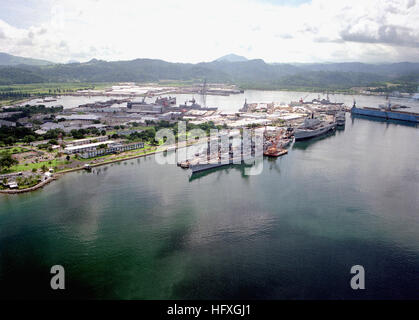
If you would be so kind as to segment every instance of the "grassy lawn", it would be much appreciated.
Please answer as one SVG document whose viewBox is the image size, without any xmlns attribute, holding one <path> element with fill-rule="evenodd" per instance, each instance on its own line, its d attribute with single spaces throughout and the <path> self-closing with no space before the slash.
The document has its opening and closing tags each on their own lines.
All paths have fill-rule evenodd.
<svg viewBox="0 0 419 320">
<path fill-rule="evenodd" d="M 145 130 L 152 127 L 153 126 L 136 126 L 134 127 L 129 127 L 128 131 L 129 130 Z"/>
<path fill-rule="evenodd" d="M 152 127 L 153 126 L 137 126 L 133 127 L 129 126 L 127 126 L 123 129 L 117 129 L 119 130 L 114 129 L 112 130 L 108 130 L 106 133 L 106 135 L 112 135 L 116 133 L 121 132 L 133 130 L 145 130 Z"/>
<path fill-rule="evenodd" d="M 51 159 L 51 164 L 47 163 L 50 161 L 44 161 L 36 163 L 28 163 L 27 165 L 21 164 L 16 165 L 11 167 L 8 171 L 9 172 L 16 172 L 32 170 L 33 168 L 38 169 L 40 169 L 44 164 L 48 169 L 56 166 L 65 164 L 65 161 L 61 160 L 53 159 L 52 161 Z"/>
<path fill-rule="evenodd" d="M 0 106 L 10 105 L 13 104 L 20 103 L 26 100 L 34 98 L 37 96 L 56 95 L 69 94 L 74 93 L 79 90 L 93 89 L 98 90 L 102 90 L 110 87 L 116 83 L 91 83 L 71 82 L 69 83 L 46 83 L 24 84 L 0 85 L 0 93 L 13 92 L 20 92 L 24 94 L 28 94 L 32 97 L 13 98 L 6 98 L 0 101 Z"/>
<path fill-rule="evenodd" d="M 95 89 L 99 90 L 107 88 L 113 85 L 115 83 L 89 83 L 71 82 L 69 83 L 46 83 L 24 84 L 0 85 L 0 92 L 14 91 L 18 91 L 23 93 L 36 94 L 50 94 L 55 90 L 59 90 L 63 93 L 70 92 L 74 92 L 78 90 L 91 89 Z"/>
<path fill-rule="evenodd" d="M 12 154 L 16 154 L 26 152 L 31 150 L 28 149 L 23 147 L 17 146 L 13 147 L 4 148 L 0 150 L 0 154 L 8 153 Z"/>
<path fill-rule="evenodd" d="M 101 159 L 105 161 L 110 160 L 114 160 L 123 159 L 123 158 L 132 156 L 136 155 L 140 155 L 144 154 L 148 152 L 154 152 L 155 147 L 149 145 L 145 145 L 145 147 L 141 149 L 137 149 L 129 151 L 125 153 L 119 154 L 115 157 L 115 154 L 111 154 L 84 159 L 82 158 L 78 159 L 79 161 L 86 162 L 92 162 L 90 161 Z"/>
<path fill-rule="evenodd" d="M 5 106 L 12 105 L 18 103 L 20 103 L 28 99 L 26 99 L 26 98 L 24 99 L 9 99 L 1 100 L 0 98 L 0 106 Z"/>
</svg>

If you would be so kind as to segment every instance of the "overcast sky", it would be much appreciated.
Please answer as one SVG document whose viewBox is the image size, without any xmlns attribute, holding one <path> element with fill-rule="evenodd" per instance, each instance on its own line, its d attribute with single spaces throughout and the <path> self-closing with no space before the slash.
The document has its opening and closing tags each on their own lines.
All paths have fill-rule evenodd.
<svg viewBox="0 0 419 320">
<path fill-rule="evenodd" d="M 214 0 L 208 1 L 190 0 L 34 0 L 0 0 L 0 51 L 21 56 L 38 58 L 59 62 L 66 62 L 70 60 L 85 61 L 95 58 L 106 60 L 125 60 L 137 58 L 154 58 L 174 62 L 192 62 L 211 61 L 225 54 L 234 53 L 250 58 L 261 58 L 268 62 L 338 62 L 347 61 L 380 62 L 419 61 L 419 0 L 332 0 L 287 0 Z"/>
</svg>

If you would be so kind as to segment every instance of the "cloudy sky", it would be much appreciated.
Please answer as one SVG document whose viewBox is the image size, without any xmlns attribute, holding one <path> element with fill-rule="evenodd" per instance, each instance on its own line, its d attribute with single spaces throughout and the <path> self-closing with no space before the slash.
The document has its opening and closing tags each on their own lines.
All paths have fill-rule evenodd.
<svg viewBox="0 0 419 320">
<path fill-rule="evenodd" d="M 95 58 L 106 60 L 125 60 L 137 58 L 156 58 L 174 62 L 191 62 L 210 61 L 230 52 L 252 58 L 261 58 L 268 62 L 338 62 L 345 61 L 380 62 L 419 61 L 419 0 L 311 0 L 213 0 L 209 1 L 191 0 L 30 0 L 0 0 L 0 51 L 16 55 L 45 59 L 57 62 L 66 62 L 70 60 L 85 61 Z"/>
</svg>

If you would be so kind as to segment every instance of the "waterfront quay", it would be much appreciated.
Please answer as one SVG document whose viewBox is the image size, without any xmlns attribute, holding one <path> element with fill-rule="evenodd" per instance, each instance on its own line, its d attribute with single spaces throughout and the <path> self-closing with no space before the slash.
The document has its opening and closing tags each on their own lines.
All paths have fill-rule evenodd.
<svg viewBox="0 0 419 320">
<path fill-rule="evenodd" d="M 245 175 L 246 165 L 234 164 L 189 175 L 190 168 L 183 170 L 175 165 L 161 165 L 155 161 L 155 155 L 144 156 L 96 166 L 95 158 L 82 162 L 91 164 L 91 171 L 81 170 L 69 172 L 32 193 L 0 194 L 0 295 L 9 298 L 57 298 L 57 293 L 49 288 L 51 266 L 59 263 L 64 266 L 69 283 L 59 297 L 83 299 L 362 299 L 418 299 L 419 237 L 418 199 L 419 181 L 419 154 L 414 146 L 419 138 L 419 130 L 412 125 L 354 117 L 347 113 L 345 127 L 320 137 L 290 144 L 287 155 L 277 158 L 263 157 L 263 171 L 256 175 Z M 350 285 L 352 265 L 363 265 L 366 273 L 366 290 L 352 290 Z M 159 153 L 164 160 L 181 150 Z"/>
<path fill-rule="evenodd" d="M 0 147 L 0 151 L 5 157 L 9 157 L 8 165 L 1 168 L 1 189 L 23 189 L 31 187 L 57 173 L 82 168 L 89 163 L 99 163 L 139 155 L 144 155 L 169 148 L 179 139 L 187 138 L 188 133 L 180 137 L 177 127 L 179 122 L 185 122 L 188 130 L 202 130 L 205 135 L 209 136 L 211 130 L 216 130 L 232 139 L 242 134 L 243 129 L 254 129 L 263 133 L 262 152 L 265 156 L 278 156 L 287 154 L 286 149 L 294 139 L 311 138 L 338 128 L 336 120 L 337 115 L 351 110 L 350 104 L 342 102 L 329 100 L 329 96 L 316 98 L 306 101 L 302 98 L 283 102 L 278 101 L 266 102 L 264 98 L 251 100 L 244 98 L 239 105 L 237 98 L 241 93 L 236 93 L 230 97 L 219 95 L 224 99 L 234 99 L 237 111 L 227 111 L 224 104 L 215 105 L 211 102 L 206 103 L 205 92 L 197 96 L 186 94 L 173 96 L 153 87 L 138 87 L 128 84 L 122 84 L 109 89 L 116 92 L 141 92 L 142 97 L 104 98 L 104 100 L 63 107 L 58 97 L 52 97 L 34 101 L 30 104 L 10 106 L 1 110 L 5 142 Z M 166 142 L 167 137 L 156 138 L 156 133 L 162 129 L 174 130 L 174 141 Z M 191 163 L 202 163 L 205 158 L 192 156 L 188 159 L 183 159 L 181 165 L 189 168 Z M 211 155 L 220 158 L 225 157 L 219 150 Z M 16 131 L 22 131 L 21 138 L 14 138 Z M 308 118 L 315 118 L 310 121 L 311 127 L 307 121 Z"/>
</svg>

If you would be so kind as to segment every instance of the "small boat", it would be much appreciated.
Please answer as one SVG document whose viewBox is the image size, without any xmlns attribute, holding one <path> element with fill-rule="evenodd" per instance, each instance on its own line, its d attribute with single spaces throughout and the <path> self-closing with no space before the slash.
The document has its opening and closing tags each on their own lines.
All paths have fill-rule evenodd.
<svg viewBox="0 0 419 320">
<path fill-rule="evenodd" d="M 286 149 L 278 149 L 271 151 L 268 149 L 267 151 L 263 153 L 265 156 L 272 157 L 278 157 L 284 155 L 288 153 L 288 150 Z"/>
<path fill-rule="evenodd" d="M 189 164 L 189 160 L 187 160 L 185 161 L 180 163 L 180 167 L 185 169 L 189 168 L 190 162 Z"/>
</svg>

